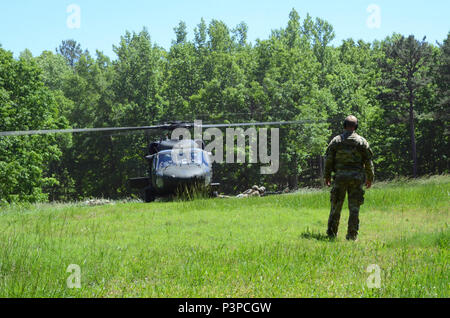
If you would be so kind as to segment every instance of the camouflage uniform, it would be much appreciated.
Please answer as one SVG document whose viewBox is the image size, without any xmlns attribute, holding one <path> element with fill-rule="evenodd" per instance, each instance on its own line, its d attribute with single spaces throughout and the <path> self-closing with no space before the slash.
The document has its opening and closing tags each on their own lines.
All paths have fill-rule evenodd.
<svg viewBox="0 0 450 318">
<path fill-rule="evenodd" d="M 239 198 L 244 198 L 256 196 L 258 197 L 262 196 L 265 192 L 266 188 L 263 186 L 259 187 L 255 185 L 250 189 L 249 189 L 242 193 L 236 196 Z"/>
<path fill-rule="evenodd" d="M 330 180 L 332 171 L 335 171 L 333 186 L 331 192 L 331 209 L 328 224 L 328 228 L 327 232 L 328 236 L 333 237 L 337 235 L 341 212 L 346 193 L 348 192 L 348 201 L 349 215 L 347 239 L 356 239 L 359 227 L 359 211 L 360 207 L 364 202 L 364 191 L 363 186 L 366 180 L 372 182 L 374 177 L 374 169 L 372 161 L 372 152 L 367 141 L 355 132 L 349 131 L 345 131 L 344 133 L 334 138 L 329 145 L 326 152 L 325 173 L 325 179 Z"/>
</svg>

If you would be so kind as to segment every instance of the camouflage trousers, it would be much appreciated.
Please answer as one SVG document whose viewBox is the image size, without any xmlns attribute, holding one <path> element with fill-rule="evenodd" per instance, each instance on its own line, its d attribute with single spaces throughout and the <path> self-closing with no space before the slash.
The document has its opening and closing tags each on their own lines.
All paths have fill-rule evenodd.
<svg viewBox="0 0 450 318">
<path fill-rule="evenodd" d="M 338 228 L 342 209 L 346 194 L 348 192 L 348 203 L 349 213 L 347 239 L 355 240 L 358 234 L 359 226 L 359 213 L 360 207 L 364 202 L 364 195 L 363 182 L 359 179 L 353 179 L 347 180 L 343 180 L 335 180 L 334 184 L 331 191 L 331 209 L 329 217 L 327 235 L 331 237 L 336 237 L 338 232 Z"/>
</svg>

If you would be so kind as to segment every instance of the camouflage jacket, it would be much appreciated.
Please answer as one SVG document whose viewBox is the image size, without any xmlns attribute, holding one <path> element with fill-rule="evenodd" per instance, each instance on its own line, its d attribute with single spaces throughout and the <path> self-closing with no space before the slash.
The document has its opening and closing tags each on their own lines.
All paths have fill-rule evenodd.
<svg viewBox="0 0 450 318">
<path fill-rule="evenodd" d="M 330 143 L 326 151 L 325 168 L 325 178 L 330 180 L 333 170 L 335 173 L 335 177 L 364 178 L 367 180 L 372 182 L 374 178 L 374 168 L 372 158 L 373 154 L 367 141 L 355 132 L 346 131 L 342 134 L 335 137 Z"/>
</svg>

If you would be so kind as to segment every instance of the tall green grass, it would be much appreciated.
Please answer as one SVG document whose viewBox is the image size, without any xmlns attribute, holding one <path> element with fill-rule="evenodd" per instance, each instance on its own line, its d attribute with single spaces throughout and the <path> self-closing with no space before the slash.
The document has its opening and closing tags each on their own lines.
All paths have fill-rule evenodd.
<svg viewBox="0 0 450 318">
<path fill-rule="evenodd" d="M 347 225 L 348 209 L 344 206 L 338 239 L 330 242 L 325 236 L 329 207 L 329 190 L 303 192 L 285 195 L 243 199 L 198 199 L 193 201 L 142 203 L 120 203 L 91 207 L 80 204 L 46 204 L 4 207 L 0 212 L 0 297 L 449 297 L 449 210 L 450 176 L 439 176 L 417 180 L 397 180 L 390 183 L 376 185 L 366 192 L 365 204 L 361 208 L 360 236 L 358 242 L 348 242 L 344 239 Z M 70 274 L 65 271 L 70 263 L 81 267 L 81 289 L 69 289 L 65 283 Z M 366 281 L 370 274 L 365 271 L 370 264 L 377 264 L 381 270 L 381 288 L 368 288 Z"/>
</svg>

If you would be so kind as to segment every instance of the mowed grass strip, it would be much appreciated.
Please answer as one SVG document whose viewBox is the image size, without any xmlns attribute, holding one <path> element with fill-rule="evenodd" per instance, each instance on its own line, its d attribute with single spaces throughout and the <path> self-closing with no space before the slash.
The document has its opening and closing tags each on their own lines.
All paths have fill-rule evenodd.
<svg viewBox="0 0 450 318">
<path fill-rule="evenodd" d="M 0 297 L 449 297 L 449 210 L 450 176 L 438 176 L 413 181 L 403 180 L 379 184 L 366 192 L 366 199 L 360 214 L 360 234 L 358 242 L 348 242 L 344 239 L 347 228 L 348 210 L 345 202 L 337 241 L 329 241 L 325 235 L 329 210 L 329 191 L 305 191 L 294 194 L 245 199 L 214 199 L 164 203 L 121 203 L 87 208 L 81 204 L 44 204 L 25 207 L 4 207 L 0 212 Z M 71 263 L 81 267 L 81 288 L 68 288 L 66 283 L 71 273 L 65 271 Z M 369 288 L 367 281 L 371 273 L 366 271 L 371 263 L 380 267 L 381 288 Z"/>
</svg>

